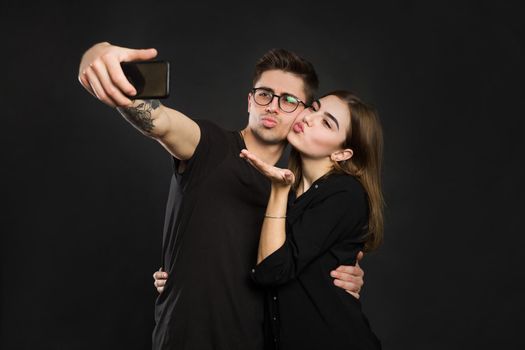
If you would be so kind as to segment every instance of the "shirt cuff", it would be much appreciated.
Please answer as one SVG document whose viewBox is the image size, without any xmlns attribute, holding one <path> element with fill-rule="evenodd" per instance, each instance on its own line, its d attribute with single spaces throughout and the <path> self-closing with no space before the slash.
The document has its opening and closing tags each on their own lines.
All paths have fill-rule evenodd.
<svg viewBox="0 0 525 350">
<path fill-rule="evenodd" d="M 253 281 L 259 285 L 268 286 L 275 286 L 284 283 L 289 280 L 290 270 L 292 259 L 292 252 L 287 239 L 282 246 L 267 257 L 252 269 L 251 274 Z"/>
</svg>

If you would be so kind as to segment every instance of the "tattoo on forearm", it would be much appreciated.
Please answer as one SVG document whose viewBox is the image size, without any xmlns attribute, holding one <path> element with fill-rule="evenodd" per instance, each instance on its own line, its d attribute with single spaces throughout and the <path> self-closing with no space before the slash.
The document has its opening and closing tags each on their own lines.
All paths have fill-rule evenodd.
<svg viewBox="0 0 525 350">
<path fill-rule="evenodd" d="M 127 120 L 133 125 L 140 130 L 144 132 L 149 133 L 153 130 L 154 126 L 152 117 L 151 116 L 152 111 L 160 107 L 160 102 L 157 100 L 142 100 L 138 105 L 129 107 L 121 107 L 117 108 L 118 110 L 124 117 Z"/>
</svg>

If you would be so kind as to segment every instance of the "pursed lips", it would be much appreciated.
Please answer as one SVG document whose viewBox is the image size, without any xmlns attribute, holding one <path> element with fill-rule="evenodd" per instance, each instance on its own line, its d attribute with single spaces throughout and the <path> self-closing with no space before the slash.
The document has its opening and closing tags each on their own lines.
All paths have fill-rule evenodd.
<svg viewBox="0 0 525 350">
<path fill-rule="evenodd" d="M 302 122 L 298 122 L 294 124 L 293 127 L 294 132 L 299 133 L 305 132 L 304 131 L 304 124 Z"/>
<path fill-rule="evenodd" d="M 261 118 L 261 120 L 265 126 L 274 126 L 278 123 L 276 119 L 268 116 L 265 116 Z"/>
</svg>

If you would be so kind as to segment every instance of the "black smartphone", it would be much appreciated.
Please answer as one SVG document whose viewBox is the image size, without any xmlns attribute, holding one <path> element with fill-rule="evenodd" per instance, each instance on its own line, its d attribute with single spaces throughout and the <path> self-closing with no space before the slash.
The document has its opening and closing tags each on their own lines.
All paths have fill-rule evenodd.
<svg viewBox="0 0 525 350">
<path fill-rule="evenodd" d="M 169 62 L 165 61 L 142 61 L 140 62 L 122 62 L 121 64 L 124 74 L 130 83 L 135 87 L 137 94 L 129 97 L 133 99 L 160 99 L 167 98 L 169 95 L 170 75 Z"/>
</svg>

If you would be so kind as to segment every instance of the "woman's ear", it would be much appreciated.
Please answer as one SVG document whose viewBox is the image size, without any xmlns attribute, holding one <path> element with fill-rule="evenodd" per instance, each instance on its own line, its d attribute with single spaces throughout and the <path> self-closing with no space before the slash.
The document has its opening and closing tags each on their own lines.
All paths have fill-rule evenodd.
<svg viewBox="0 0 525 350">
<path fill-rule="evenodd" d="M 345 149 L 337 151 L 333 152 L 330 156 L 330 159 L 335 162 L 337 162 L 344 161 L 350 159 L 353 155 L 353 150 L 351 149 Z"/>
</svg>

